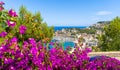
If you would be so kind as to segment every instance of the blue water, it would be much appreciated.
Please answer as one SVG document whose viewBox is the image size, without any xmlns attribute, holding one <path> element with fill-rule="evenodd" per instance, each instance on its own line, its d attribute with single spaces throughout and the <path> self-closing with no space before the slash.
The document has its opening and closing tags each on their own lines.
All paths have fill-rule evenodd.
<svg viewBox="0 0 120 70">
<path fill-rule="evenodd" d="M 82 29 L 88 27 L 86 26 L 54 26 L 54 31 L 65 29 L 72 28 L 77 28 Z"/>
<path fill-rule="evenodd" d="M 74 47 L 75 45 L 75 43 L 71 42 L 64 42 L 63 45 L 65 50 L 67 47 Z"/>
<path fill-rule="evenodd" d="M 62 45 L 64 49 L 65 51 L 67 47 L 74 47 L 75 45 L 75 43 L 74 42 L 66 41 L 67 42 L 59 43 L 61 47 Z M 52 47 L 54 46 L 49 44 L 49 49 L 54 48 Z M 54 42 L 53 39 L 52 42 Z"/>
</svg>

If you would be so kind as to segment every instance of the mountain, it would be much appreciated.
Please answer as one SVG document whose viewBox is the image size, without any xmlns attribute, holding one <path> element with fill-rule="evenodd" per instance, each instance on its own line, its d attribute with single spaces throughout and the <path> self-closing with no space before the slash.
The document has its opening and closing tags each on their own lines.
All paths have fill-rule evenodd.
<svg viewBox="0 0 120 70">
<path fill-rule="evenodd" d="M 107 25 L 109 25 L 111 21 L 98 21 L 98 22 L 88 27 L 91 28 L 98 29 L 102 29 Z"/>
</svg>

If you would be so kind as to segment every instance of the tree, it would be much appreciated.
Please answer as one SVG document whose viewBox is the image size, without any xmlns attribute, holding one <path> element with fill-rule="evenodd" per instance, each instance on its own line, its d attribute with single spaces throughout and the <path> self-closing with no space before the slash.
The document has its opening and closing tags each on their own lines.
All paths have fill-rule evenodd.
<svg viewBox="0 0 120 70">
<path fill-rule="evenodd" d="M 41 18 L 41 16 L 40 12 L 38 12 L 34 14 L 30 13 L 32 12 L 27 11 L 27 9 L 23 6 L 21 6 L 19 12 L 19 17 L 18 22 L 21 26 L 21 24 L 27 26 L 28 31 L 27 29 L 25 36 L 24 34 L 24 39 L 31 38 L 31 37 L 36 39 L 38 41 L 39 40 L 46 41 L 50 41 L 52 39 L 54 31 L 54 27 L 52 26 L 53 27 L 48 27 L 46 23 L 42 21 L 44 20 Z"/>
<path fill-rule="evenodd" d="M 104 34 L 100 36 L 99 37 L 99 47 L 100 47 L 102 51 L 119 51 L 120 49 L 120 18 L 118 17 L 117 17 L 111 21 L 109 25 L 107 25 L 104 29 Z"/>
</svg>

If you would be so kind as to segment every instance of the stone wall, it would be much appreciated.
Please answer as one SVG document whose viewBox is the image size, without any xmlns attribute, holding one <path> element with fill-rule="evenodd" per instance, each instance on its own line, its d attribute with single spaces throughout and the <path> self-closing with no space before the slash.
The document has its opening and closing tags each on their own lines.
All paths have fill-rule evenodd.
<svg viewBox="0 0 120 70">
<path fill-rule="evenodd" d="M 103 55 L 115 58 L 120 60 L 120 51 L 115 51 L 113 52 L 93 52 L 89 53 L 89 56 L 98 56 Z"/>
</svg>

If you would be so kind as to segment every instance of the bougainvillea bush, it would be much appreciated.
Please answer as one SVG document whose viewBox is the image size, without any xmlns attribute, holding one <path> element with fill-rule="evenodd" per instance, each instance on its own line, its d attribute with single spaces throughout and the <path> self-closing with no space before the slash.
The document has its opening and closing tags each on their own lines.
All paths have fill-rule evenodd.
<svg viewBox="0 0 120 70">
<path fill-rule="evenodd" d="M 75 51 L 74 52 L 70 54 L 69 51 L 65 50 L 58 46 L 57 45 L 53 48 L 49 50 L 47 47 L 48 46 L 43 46 L 43 44 L 39 41 L 40 42 L 36 42 L 34 38 L 30 38 L 26 41 L 24 41 L 22 46 L 19 46 L 18 41 L 19 40 L 15 37 L 13 37 L 13 38 L 9 40 L 5 40 L 0 46 L 0 70 L 120 70 L 120 61 L 114 58 L 110 58 L 103 56 L 99 59 L 97 59 L 90 61 L 90 56 L 89 58 L 87 54 L 90 52 L 90 49 L 87 48 L 81 51 L 79 47 L 76 47 Z"/>
<path fill-rule="evenodd" d="M 0 45 L 0 70 L 120 70 L 120 61 L 114 58 L 110 58 L 103 56 L 101 58 L 95 59 L 91 61 L 89 56 L 88 55 L 88 54 L 91 50 L 87 48 L 86 48 L 83 50 L 82 50 L 78 47 L 75 48 L 74 52 L 70 53 L 69 52 L 68 50 L 62 50 L 64 49 L 57 44 L 53 42 L 51 42 L 48 44 L 53 45 L 53 48 L 49 49 L 48 50 L 49 45 L 43 45 L 47 43 L 48 42 L 44 42 L 43 44 L 42 40 L 37 40 L 39 39 L 33 38 L 31 37 L 26 39 L 22 39 L 27 30 L 29 30 L 26 25 L 22 25 L 22 24 L 16 29 L 20 30 L 18 32 L 19 35 L 21 35 L 21 39 L 17 37 L 20 37 L 16 35 L 11 36 L 12 33 L 9 33 L 12 29 L 13 31 L 17 24 L 17 21 L 12 20 L 12 21 L 7 19 L 11 18 L 17 19 L 18 15 L 17 16 L 16 12 L 11 9 L 10 11 L 6 12 L 7 14 L 5 15 L 9 15 L 9 18 L 6 17 L 6 21 L 3 21 L 7 24 L 4 24 L 1 22 L 0 24 L 3 24 L 1 27 L 6 30 L 0 32 L 0 37 L 2 41 L 2 42 Z M 5 8 L 2 7 L 4 3 L 2 2 L 0 2 L 0 13 L 4 13 L 1 11 Z M 0 21 L 2 21 L 1 16 L 0 18 Z"/>
<path fill-rule="evenodd" d="M 1 2 L 0 7 L 1 8 L 0 11 L 0 33 L 2 36 L 3 37 L 4 33 L 7 32 L 6 36 L 5 38 L 0 38 L 0 40 L 2 40 L 2 41 L 6 39 L 6 38 L 9 39 L 15 36 L 18 38 L 19 42 L 23 43 L 23 40 L 27 40 L 28 38 L 32 38 L 36 39 L 36 41 L 42 40 L 40 41 L 44 42 L 44 41 L 48 42 L 52 39 L 53 35 L 54 29 L 51 25 L 51 27 L 47 26 L 47 24 L 45 22 L 44 23 L 42 18 L 40 12 L 36 12 L 35 14 L 30 12 L 23 6 L 21 6 L 19 12 L 18 10 L 18 15 L 13 9 L 7 10 L 5 10 L 3 6 L 4 4 L 5 3 Z M 1 41 L 0 42 L 1 44 Z"/>
</svg>

